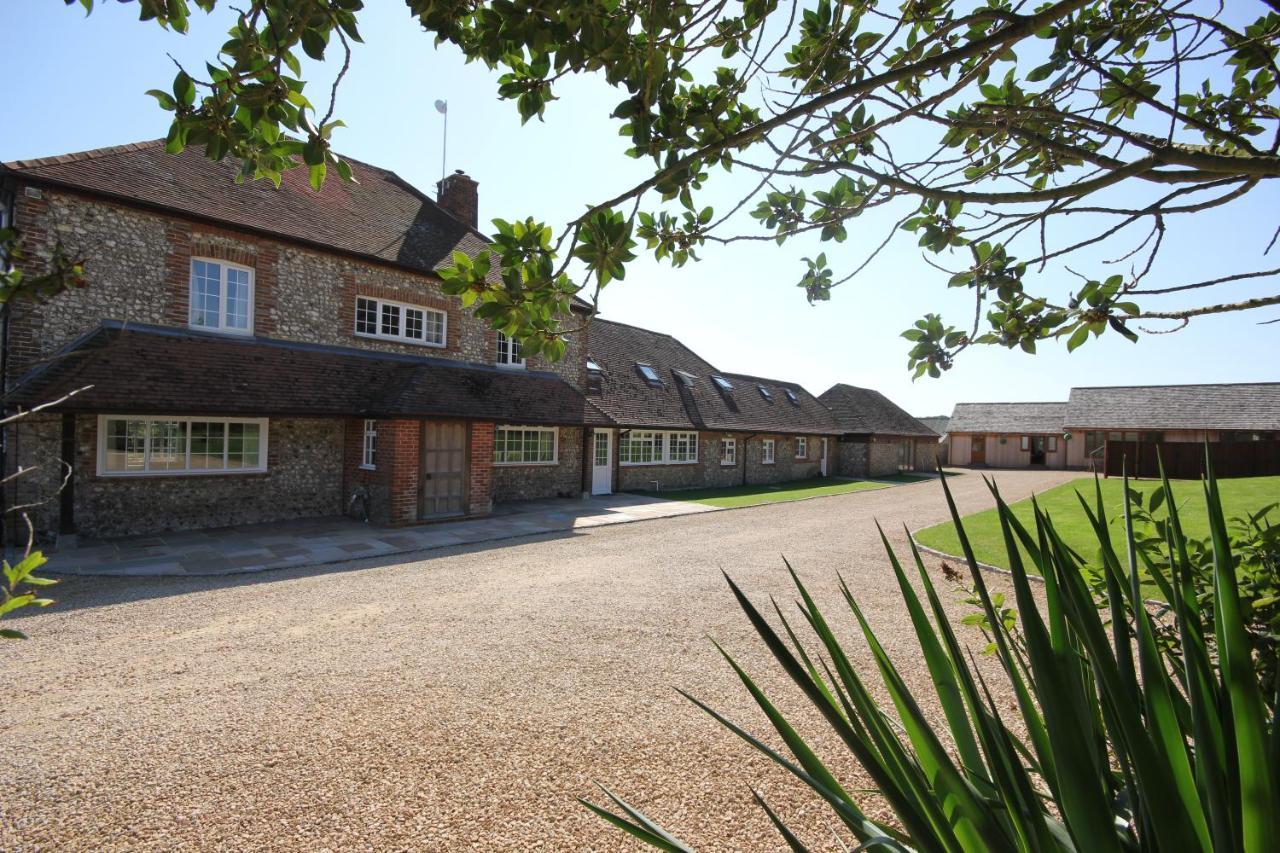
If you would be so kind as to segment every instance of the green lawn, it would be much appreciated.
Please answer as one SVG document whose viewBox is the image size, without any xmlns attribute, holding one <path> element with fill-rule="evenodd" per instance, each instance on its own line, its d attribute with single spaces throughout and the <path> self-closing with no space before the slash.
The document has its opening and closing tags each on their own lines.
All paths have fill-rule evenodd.
<svg viewBox="0 0 1280 853">
<path fill-rule="evenodd" d="M 659 492 L 645 491 L 638 493 L 650 496 L 697 503 L 724 508 L 749 506 L 884 488 L 889 488 L 886 484 L 859 480 L 833 480 L 826 477 L 770 485 L 756 485 L 711 489 L 673 490 Z"/>
<path fill-rule="evenodd" d="M 1047 511 L 1065 542 L 1087 559 L 1092 559 L 1097 552 L 1096 539 L 1075 494 L 1078 489 L 1093 506 L 1094 487 L 1092 478 L 1083 478 L 1051 489 L 1036 497 L 1041 508 Z M 1280 499 L 1280 476 L 1219 480 L 1219 487 L 1228 521 L 1234 516 L 1243 516 Z M 964 527 L 979 562 L 1009 568 L 996 510 L 992 509 L 963 517 Z M 1189 537 L 1207 537 L 1208 530 L 1202 486 L 1199 481 L 1179 480 L 1170 482 L 1184 530 Z M 1103 497 L 1115 544 L 1123 534 L 1123 485 L 1120 479 L 1103 479 L 1102 483 Z M 915 537 L 922 544 L 949 554 L 960 555 L 959 541 L 952 522 L 945 522 L 918 532 Z M 1018 518 L 1030 529 L 1034 528 L 1030 500 L 1025 500 L 1010 505 Z M 1148 496 L 1160 485 L 1156 480 L 1131 481 L 1131 487 Z"/>
</svg>

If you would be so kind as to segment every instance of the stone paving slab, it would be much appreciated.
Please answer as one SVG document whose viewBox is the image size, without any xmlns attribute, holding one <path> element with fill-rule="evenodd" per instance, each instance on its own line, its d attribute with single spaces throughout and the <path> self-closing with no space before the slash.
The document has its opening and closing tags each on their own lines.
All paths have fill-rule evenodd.
<svg viewBox="0 0 1280 853">
<path fill-rule="evenodd" d="M 381 528 L 341 517 L 241 526 L 201 531 L 183 531 L 103 540 L 83 538 L 74 546 L 48 550 L 49 563 L 42 571 L 49 574 L 115 576 L 215 575 L 259 572 L 279 568 L 343 562 L 364 557 L 404 554 L 447 547 L 711 511 L 719 508 L 694 503 L 627 494 L 577 499 L 555 499 L 499 505 L 489 518 L 461 519 L 404 528 Z"/>
</svg>

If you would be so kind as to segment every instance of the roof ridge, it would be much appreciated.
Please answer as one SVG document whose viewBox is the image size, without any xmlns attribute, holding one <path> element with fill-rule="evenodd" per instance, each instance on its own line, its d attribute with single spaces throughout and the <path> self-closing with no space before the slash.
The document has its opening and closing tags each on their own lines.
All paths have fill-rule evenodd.
<svg viewBox="0 0 1280 853">
<path fill-rule="evenodd" d="M 631 323 L 625 323 L 620 321 L 607 319 L 598 315 L 594 315 L 591 322 L 600 322 L 612 325 L 635 329 L 655 335 L 670 338 L 679 342 L 672 334 L 658 331 L 639 326 Z M 679 343 L 684 346 L 682 342 Z"/>
<path fill-rule="evenodd" d="M 1153 388 L 1195 388 L 1218 387 L 1265 386 L 1271 386 L 1280 385 L 1280 381 L 1262 381 L 1260 382 L 1225 382 L 1191 383 L 1147 384 L 1125 385 L 1081 386 L 1073 386 L 1070 391 L 1081 390 L 1110 390 L 1130 388 L 1140 389 Z"/>
<path fill-rule="evenodd" d="M 770 382 L 778 385 L 789 386 L 803 387 L 800 383 L 789 380 L 784 380 L 750 374 L 740 373 L 728 371 L 718 371 L 721 375 L 734 377 L 742 379 L 754 380 L 760 382 Z"/>
<path fill-rule="evenodd" d="M 144 150 L 164 143 L 164 139 L 158 138 L 72 152 L 58 155 L 11 161 L 0 163 L 3 167 L 13 170 L 21 170 L 79 162 L 83 162 L 115 154 Z"/>
</svg>

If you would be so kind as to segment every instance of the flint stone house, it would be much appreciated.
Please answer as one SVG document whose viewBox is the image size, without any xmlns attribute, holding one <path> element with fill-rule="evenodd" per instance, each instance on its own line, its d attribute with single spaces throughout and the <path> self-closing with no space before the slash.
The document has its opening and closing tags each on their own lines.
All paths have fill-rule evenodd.
<svg viewBox="0 0 1280 853">
<path fill-rule="evenodd" d="M 617 427 L 594 430 L 593 461 L 593 491 L 624 490 L 661 490 L 780 482 L 836 474 L 830 451 L 838 430 L 831 412 L 799 384 L 720 371 L 670 335 L 596 318 L 591 324 L 587 396 Z"/>
<path fill-rule="evenodd" d="M 59 399 L 58 404 L 21 422 L 8 436 L 6 465 L 41 466 L 9 495 L 10 502 L 36 502 L 56 493 L 64 470 L 71 472 L 60 497 L 33 510 L 39 533 L 73 532 L 101 536 L 342 514 L 357 497 L 377 523 L 401 524 L 445 516 L 487 514 L 494 500 L 582 493 L 585 428 L 606 420 L 584 395 L 586 336 L 570 338 L 566 357 L 555 365 L 520 359 L 519 349 L 442 293 L 437 271 L 456 249 L 473 255 L 486 244 L 476 228 L 477 184 L 460 172 L 443 180 L 438 204 L 389 171 L 351 161 L 356 183 L 329 180 L 319 194 L 311 190 L 302 169 L 287 172 L 279 190 L 264 182 L 235 185 L 236 164 L 210 162 L 198 151 L 167 155 L 160 140 L 3 165 L 1 173 L 6 215 L 20 230 L 35 271 L 57 241 L 89 256 L 89 287 L 60 294 L 45 304 L 15 306 L 4 333 L 6 405 L 29 407 Z"/>
<path fill-rule="evenodd" d="M 948 425 L 951 418 L 947 415 L 929 416 L 917 417 L 919 421 L 939 436 L 938 459 L 941 464 L 949 464 L 950 440 L 948 434 Z"/>
<path fill-rule="evenodd" d="M 960 403 L 956 405 L 947 427 L 950 445 L 949 454 L 950 464 L 965 466 L 1067 468 L 1068 444 L 1064 436 L 1065 403 L 1051 402 L 1026 403 Z"/>
<path fill-rule="evenodd" d="M 937 469 L 939 435 L 877 391 L 838 383 L 819 396 L 819 400 L 832 411 L 841 432 L 837 445 L 838 469 L 842 475 L 856 477 L 886 476 L 905 471 L 933 471 Z"/>
</svg>

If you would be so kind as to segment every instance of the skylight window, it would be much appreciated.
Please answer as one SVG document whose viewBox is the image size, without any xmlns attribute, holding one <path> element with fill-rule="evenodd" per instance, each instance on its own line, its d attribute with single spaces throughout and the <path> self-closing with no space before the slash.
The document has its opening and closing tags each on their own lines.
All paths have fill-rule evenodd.
<svg viewBox="0 0 1280 853">
<path fill-rule="evenodd" d="M 589 371 L 596 372 L 603 372 L 599 364 L 592 358 L 588 358 L 586 366 Z"/>
<path fill-rule="evenodd" d="M 788 399 L 793 405 L 799 405 L 799 400 L 797 395 L 793 390 L 788 388 L 785 392 Z"/>
<path fill-rule="evenodd" d="M 713 374 L 711 378 L 715 385 L 722 391 L 728 392 L 733 390 L 733 385 L 727 379 L 722 376 Z"/>
<path fill-rule="evenodd" d="M 651 365 L 643 363 L 636 363 L 637 369 L 648 384 L 655 387 L 662 387 L 662 382 L 656 371 Z"/>
<path fill-rule="evenodd" d="M 771 393 L 768 388 L 762 385 L 757 386 L 759 392 L 764 399 L 768 401 L 772 402 L 772 397 Z"/>
<path fill-rule="evenodd" d="M 676 373 L 682 384 L 688 387 L 693 387 L 695 381 L 697 377 L 683 370 L 677 370 Z"/>
</svg>

